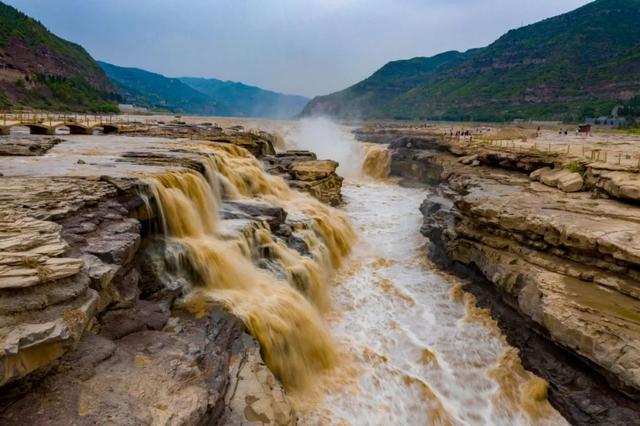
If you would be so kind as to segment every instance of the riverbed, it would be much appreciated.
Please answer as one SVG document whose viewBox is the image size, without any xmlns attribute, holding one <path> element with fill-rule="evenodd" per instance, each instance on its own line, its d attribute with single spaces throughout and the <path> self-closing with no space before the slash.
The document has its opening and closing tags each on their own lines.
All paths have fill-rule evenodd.
<svg viewBox="0 0 640 426">
<path fill-rule="evenodd" d="M 423 199 L 430 195 L 426 190 L 402 187 L 391 181 L 355 179 L 343 187 L 346 213 L 359 229 L 360 240 L 351 259 L 336 278 L 332 291 L 334 312 L 328 317 L 332 331 L 345 353 L 341 369 L 321 402 L 303 417 L 302 424 L 457 424 L 492 425 L 567 424 L 547 401 L 544 381 L 521 367 L 516 351 L 506 343 L 495 323 L 486 312 L 476 308 L 471 297 L 462 293 L 457 279 L 435 270 L 426 258 L 424 237 L 419 234 L 421 218 L 418 208 Z"/>
</svg>

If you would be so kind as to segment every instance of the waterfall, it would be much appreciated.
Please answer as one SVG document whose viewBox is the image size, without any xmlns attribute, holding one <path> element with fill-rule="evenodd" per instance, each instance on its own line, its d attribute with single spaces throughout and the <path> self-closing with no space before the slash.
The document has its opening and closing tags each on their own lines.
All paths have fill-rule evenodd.
<svg viewBox="0 0 640 426">
<path fill-rule="evenodd" d="M 365 146 L 365 158 L 362 167 L 362 173 L 367 176 L 380 179 L 388 177 L 390 173 L 391 157 L 390 152 L 388 149 L 387 145 L 367 144 Z"/>
<path fill-rule="evenodd" d="M 206 177 L 191 170 L 176 170 L 146 178 L 159 210 L 159 216 L 165 235 L 186 248 L 189 265 L 201 282 L 185 298 L 185 304 L 192 312 L 202 315 L 214 304 L 221 304 L 243 321 L 250 332 L 260 342 L 266 363 L 289 390 L 306 389 L 318 374 L 333 367 L 337 361 L 337 350 L 321 314 L 329 308 L 328 287 L 332 270 L 340 265 L 342 258 L 348 254 L 355 239 L 355 233 L 345 215 L 307 195 L 291 190 L 283 179 L 266 173 L 259 162 L 244 149 L 231 145 L 211 145 L 206 157 Z M 225 199 L 257 198 L 282 207 L 298 218 L 295 231 L 302 235 L 310 254 L 302 255 L 271 235 L 267 224 L 257 224 L 237 238 L 231 238 L 221 230 L 218 212 L 221 201 Z M 258 248 L 287 273 L 283 278 L 258 267 L 256 261 Z"/>
</svg>

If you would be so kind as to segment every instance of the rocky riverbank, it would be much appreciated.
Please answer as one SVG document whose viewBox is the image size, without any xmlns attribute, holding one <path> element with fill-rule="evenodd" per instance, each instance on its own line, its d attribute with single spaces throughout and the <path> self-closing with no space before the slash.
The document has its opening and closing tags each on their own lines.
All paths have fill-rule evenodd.
<svg viewBox="0 0 640 426">
<path fill-rule="evenodd" d="M 220 183 L 219 238 L 247 248 L 254 263 L 283 279 L 293 278 L 302 289 L 312 284 L 301 265 L 293 276 L 278 255 L 284 249 L 310 260 L 317 240 L 310 239 L 318 219 L 288 211 L 278 205 L 244 196 L 234 196 L 233 190 L 243 192 L 242 182 L 253 185 L 237 164 L 256 170 L 256 157 L 293 187 L 307 192 L 328 203 L 339 204 L 342 179 L 335 174 L 336 163 L 317 160 L 311 152 L 296 152 L 276 155 L 270 135 L 238 129 L 216 131 L 216 138 L 195 139 L 201 130 L 176 125 L 177 134 L 165 130 L 161 139 L 151 130 L 143 137 L 107 139 L 99 135 L 85 140 L 50 140 L 8 137 L 0 141 L 0 225 L 0 390 L 0 424 L 237 424 L 242 423 L 295 424 L 295 415 L 281 383 L 264 363 L 260 346 L 241 321 L 218 305 L 194 317 L 184 303 L 185 296 L 200 285 L 198 273 L 188 265 L 184 247 L 164 235 L 157 199 L 146 177 L 177 171 Z M 244 159 L 230 167 L 236 174 L 224 177 L 225 162 L 237 152 Z M 26 151 L 30 157 L 27 163 L 19 159 Z M 247 187 L 250 192 L 259 192 L 260 188 Z M 265 241 L 264 230 L 271 236 Z"/>
<path fill-rule="evenodd" d="M 635 206 L 639 173 L 632 168 L 578 160 L 561 154 L 532 150 L 519 150 L 506 143 L 501 147 L 467 138 L 451 138 L 425 130 L 375 129 L 356 133 L 361 141 L 391 144 L 391 175 L 430 186 L 435 194 L 423 202 L 424 225 L 421 232 L 431 240 L 430 255 L 442 267 L 467 277 L 465 289 L 477 296 L 480 306 L 489 307 L 512 345 L 518 347 L 524 365 L 549 382 L 549 399 L 573 424 L 639 424 L 640 402 L 640 274 L 640 210 Z"/>
</svg>

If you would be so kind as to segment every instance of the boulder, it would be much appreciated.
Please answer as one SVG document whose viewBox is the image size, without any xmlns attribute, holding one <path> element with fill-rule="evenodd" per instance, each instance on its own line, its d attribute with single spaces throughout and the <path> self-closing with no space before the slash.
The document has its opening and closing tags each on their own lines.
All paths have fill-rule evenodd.
<svg viewBox="0 0 640 426">
<path fill-rule="evenodd" d="M 303 181 L 315 181 L 324 179 L 335 173 L 338 166 L 337 162 L 330 160 L 310 160 L 306 161 L 295 161 L 290 164 L 287 170 L 292 179 Z"/>
<path fill-rule="evenodd" d="M 563 191 L 568 193 L 577 192 L 581 191 L 584 186 L 584 182 L 583 178 L 580 173 L 574 172 L 566 173 L 559 177 L 558 182 L 558 188 Z"/>
<path fill-rule="evenodd" d="M 536 181 L 540 181 L 542 175 L 547 173 L 551 171 L 552 169 L 548 167 L 544 167 L 535 170 L 531 172 L 529 176 L 531 180 Z"/>
<path fill-rule="evenodd" d="M 7 426 L 30 424 L 65 425 L 69 424 L 86 425 L 107 423 L 113 425 L 171 424 L 182 425 L 209 424 L 247 424 L 269 420 L 260 424 L 286 425 L 295 424 L 295 416 L 281 386 L 262 361 L 256 340 L 244 333 L 241 321 L 215 307 L 211 314 L 198 320 L 179 312 L 162 330 L 138 330 L 114 340 L 102 335 L 85 334 L 78 348 L 64 355 L 56 372 L 46 377 L 39 386 L 27 394 L 0 398 L 0 423 Z"/>
<path fill-rule="evenodd" d="M 537 169 L 529 175 L 532 180 L 539 181 L 548 186 L 557 188 L 568 193 L 581 191 L 584 186 L 584 180 L 581 174 L 564 169 L 553 169 L 546 167 L 545 168 Z"/>
<path fill-rule="evenodd" d="M 458 161 L 459 162 L 462 164 L 469 165 L 476 161 L 478 159 L 478 155 L 476 154 L 471 154 L 473 155 L 464 156 L 459 158 Z"/>
</svg>

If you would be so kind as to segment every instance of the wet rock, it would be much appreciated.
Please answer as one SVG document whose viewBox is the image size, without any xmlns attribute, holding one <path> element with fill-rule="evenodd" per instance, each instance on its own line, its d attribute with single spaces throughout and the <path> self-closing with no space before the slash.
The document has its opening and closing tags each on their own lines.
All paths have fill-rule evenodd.
<svg viewBox="0 0 640 426">
<path fill-rule="evenodd" d="M 224 204 L 233 208 L 245 214 L 249 217 L 259 220 L 263 220 L 267 222 L 272 230 L 278 229 L 280 225 L 286 221 L 287 214 L 285 210 L 279 207 L 270 205 L 266 203 L 250 200 L 235 201 L 227 200 Z M 238 216 L 233 214 L 233 212 L 225 209 L 225 217 L 230 219 L 241 218 Z"/>
<path fill-rule="evenodd" d="M 308 193 L 323 202 L 332 206 L 338 206 L 342 202 L 341 187 L 342 189 L 343 178 L 335 174 L 333 174 L 326 178 L 316 181 L 289 181 L 289 185 L 294 189 Z"/>
<path fill-rule="evenodd" d="M 185 264 L 181 271 L 170 269 L 176 265 L 175 259 L 187 259 L 185 247 L 174 241 L 166 241 L 160 237 L 149 241 L 139 255 L 136 261 L 136 268 L 139 272 L 140 279 L 138 284 L 142 297 L 154 300 L 163 300 L 170 303 L 190 289 L 192 284 L 197 282 L 190 269 Z"/>
<path fill-rule="evenodd" d="M 234 348 L 234 353 L 230 360 L 230 384 L 225 396 L 226 409 L 223 424 L 228 425 L 247 424 L 296 425 L 296 420 L 294 412 L 282 387 L 263 362 L 259 353 L 260 349 L 256 340 L 245 334 L 237 343 L 238 348 Z"/>
<path fill-rule="evenodd" d="M 27 394 L 0 400 L 0 422 L 4 425 L 39 424 L 62 425 L 73 424 L 84 425 L 107 423 L 115 425 L 148 424 L 238 424 L 231 420 L 231 415 L 245 415 L 229 409 L 246 405 L 249 421 L 254 411 L 259 417 L 268 416 L 275 422 L 295 418 L 280 386 L 262 362 L 255 341 L 245 334 L 241 322 L 216 308 L 212 314 L 198 320 L 185 316 L 176 316 L 164 331 L 146 330 L 135 332 L 113 341 L 102 336 L 86 334 L 77 350 L 70 352 L 62 358 L 57 372 L 45 378 L 39 386 Z"/>
<path fill-rule="evenodd" d="M 4 136 L 0 138 L 0 156 L 39 156 L 44 154 L 56 145 L 64 141 L 62 139 L 53 137 L 27 136 Z"/>
<path fill-rule="evenodd" d="M 272 156 L 266 157 L 263 161 L 268 172 L 274 174 L 283 176 L 292 188 L 303 192 L 307 192 L 319 200 L 331 205 L 336 206 L 340 204 L 342 200 L 341 193 L 343 178 L 335 174 L 339 163 L 329 160 L 317 160 L 315 154 L 305 151 L 288 151 Z"/>
<path fill-rule="evenodd" d="M 161 330 L 168 321 L 170 314 L 168 307 L 163 303 L 140 300 L 131 308 L 108 310 L 101 318 L 100 335 L 112 340 L 117 339 L 138 331 L 147 330 Z"/>
<path fill-rule="evenodd" d="M 460 153 L 399 149 L 392 154 L 392 173 L 433 185 L 434 190 L 445 197 L 431 196 L 421 206 L 424 217 L 422 232 L 431 241 L 430 256 L 439 264 L 468 278 L 466 288 L 478 296 L 480 305 L 490 307 L 512 344 L 520 348 L 524 365 L 550 382 L 550 400 L 569 420 L 577 424 L 622 424 L 639 415 L 640 383 L 639 369 L 640 309 L 640 245 L 640 212 L 637 208 L 611 200 L 594 199 L 591 194 L 575 192 L 595 184 L 588 168 L 586 183 L 581 175 L 559 167 L 544 154 L 527 157 L 522 153 L 496 153 L 488 154 L 457 146 L 464 155 L 477 155 L 482 166 L 471 168 L 473 161 L 459 160 Z"/>
<path fill-rule="evenodd" d="M 326 178 L 335 173 L 338 163 L 330 160 L 310 160 L 306 161 L 295 161 L 290 164 L 288 168 L 288 172 L 293 180 L 308 181 L 314 181 Z"/>
</svg>

